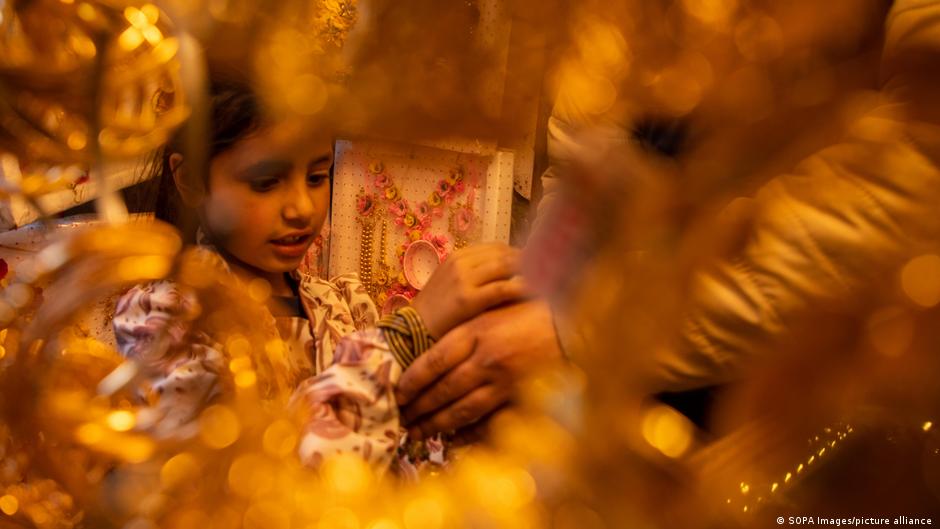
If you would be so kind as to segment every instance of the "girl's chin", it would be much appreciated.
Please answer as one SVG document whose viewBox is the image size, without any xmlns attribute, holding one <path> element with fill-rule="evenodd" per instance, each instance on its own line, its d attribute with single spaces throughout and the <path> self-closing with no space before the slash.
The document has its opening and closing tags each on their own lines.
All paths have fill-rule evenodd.
<svg viewBox="0 0 940 529">
<path fill-rule="evenodd" d="M 279 252 L 275 252 L 268 248 L 263 248 L 262 251 L 255 252 L 251 255 L 232 255 L 239 261 L 258 271 L 271 274 L 292 272 L 298 268 L 302 262 L 306 252 L 299 255 L 289 255 Z"/>
<path fill-rule="evenodd" d="M 241 259 L 242 262 L 261 273 L 274 274 L 288 273 L 297 269 L 302 261 L 303 257 L 297 258 L 288 258 L 272 255 L 254 256 L 254 259 Z"/>
<path fill-rule="evenodd" d="M 303 259 L 303 256 L 297 257 L 275 256 L 268 260 L 267 266 L 259 267 L 269 272 L 276 273 L 285 273 L 294 271 L 299 267 Z"/>
</svg>

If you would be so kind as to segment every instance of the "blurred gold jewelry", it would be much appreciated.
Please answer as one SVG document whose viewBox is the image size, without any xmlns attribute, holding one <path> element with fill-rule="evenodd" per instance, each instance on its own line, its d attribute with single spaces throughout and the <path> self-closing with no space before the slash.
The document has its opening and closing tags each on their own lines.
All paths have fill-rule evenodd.
<svg viewBox="0 0 940 529">
<path fill-rule="evenodd" d="M 0 147 L 30 161 L 63 164 L 96 161 L 97 154 L 107 157 L 134 157 L 150 151 L 165 142 L 169 135 L 188 115 L 180 89 L 179 65 L 176 60 L 180 45 L 177 37 L 168 36 L 173 26 L 154 4 L 146 4 L 139 7 L 97 2 L 65 2 L 53 0 L 6 2 L 0 15 Z M 162 112 L 154 110 L 153 96 L 160 89 L 177 93 L 173 104 Z"/>
</svg>

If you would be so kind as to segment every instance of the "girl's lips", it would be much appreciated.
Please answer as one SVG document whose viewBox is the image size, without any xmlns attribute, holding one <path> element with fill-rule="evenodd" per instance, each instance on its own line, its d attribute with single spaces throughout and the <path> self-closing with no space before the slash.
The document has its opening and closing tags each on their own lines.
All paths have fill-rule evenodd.
<svg viewBox="0 0 940 529">
<path fill-rule="evenodd" d="M 305 235 L 300 237 L 291 237 L 269 241 L 275 253 L 276 254 L 285 257 L 294 258 L 303 256 L 306 252 L 312 240 L 312 235 Z"/>
</svg>

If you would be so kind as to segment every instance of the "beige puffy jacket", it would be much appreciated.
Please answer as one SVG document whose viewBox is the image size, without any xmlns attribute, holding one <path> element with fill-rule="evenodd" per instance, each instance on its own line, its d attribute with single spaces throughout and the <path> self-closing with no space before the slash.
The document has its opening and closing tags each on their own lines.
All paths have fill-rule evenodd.
<svg viewBox="0 0 940 529">
<path fill-rule="evenodd" d="M 696 275 L 678 347 L 657 354 L 654 387 L 663 390 L 681 390 L 728 382 L 740 377 L 742 368 L 769 351 L 790 330 L 792 323 L 826 301 L 851 301 L 892 276 L 917 249 L 940 241 L 940 0 L 896 0 L 887 15 L 877 97 L 859 117 L 845 127 L 840 140 L 823 145 L 762 186 L 753 198 L 757 213 L 746 241 L 736 255 Z M 571 102 L 558 102 L 550 128 L 550 155 L 556 159 L 571 155 Z M 557 167 L 546 172 L 545 190 L 550 201 L 557 184 Z"/>
</svg>

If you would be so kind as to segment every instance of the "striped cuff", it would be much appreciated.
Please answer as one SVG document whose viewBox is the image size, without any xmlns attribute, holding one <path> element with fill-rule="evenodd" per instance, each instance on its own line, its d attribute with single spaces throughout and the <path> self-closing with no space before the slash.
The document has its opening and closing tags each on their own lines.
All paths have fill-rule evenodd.
<svg viewBox="0 0 940 529">
<path fill-rule="evenodd" d="M 418 313 L 411 307 L 405 307 L 383 317 L 378 323 L 378 327 L 383 331 L 392 353 L 404 370 L 413 363 L 415 359 L 432 346 L 434 342 Z"/>
</svg>

